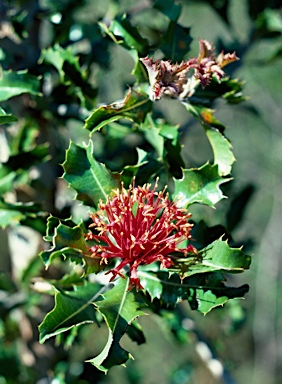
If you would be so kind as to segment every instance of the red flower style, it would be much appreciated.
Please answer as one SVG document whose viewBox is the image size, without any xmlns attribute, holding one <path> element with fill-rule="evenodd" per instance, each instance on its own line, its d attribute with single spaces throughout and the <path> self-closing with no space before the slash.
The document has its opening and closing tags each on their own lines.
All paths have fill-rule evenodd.
<svg viewBox="0 0 282 384">
<path fill-rule="evenodd" d="M 192 226 L 188 221 L 191 215 L 187 210 L 178 208 L 175 202 L 171 202 L 164 190 L 160 192 L 156 192 L 157 182 L 153 190 L 148 183 L 142 187 L 130 187 L 127 191 L 123 186 L 121 191 L 117 190 L 112 198 L 108 198 L 106 203 L 100 202 L 99 207 L 103 216 L 96 213 L 91 215 L 93 222 L 90 226 L 99 234 L 89 233 L 85 236 L 87 240 L 94 240 L 98 243 L 90 248 L 91 257 L 101 257 L 101 263 L 107 263 L 107 259 L 116 258 L 121 259 L 120 263 L 113 269 L 107 272 L 113 275 L 110 282 L 118 275 L 124 277 L 121 270 L 128 264 L 130 271 L 130 288 L 136 285 L 136 289 L 143 288 L 137 275 L 138 265 L 147 265 L 160 260 L 162 267 L 169 268 L 173 263 L 171 252 L 178 252 L 186 255 L 191 252 L 196 253 L 196 249 L 190 244 L 185 248 L 177 248 L 180 243 L 192 237 L 190 233 Z"/>
<path fill-rule="evenodd" d="M 212 45 L 206 40 L 199 39 L 199 54 L 197 58 L 193 58 L 187 61 L 183 61 L 179 64 L 173 64 L 169 61 L 160 60 L 154 61 L 153 59 L 148 57 L 140 59 L 145 66 L 148 72 L 151 89 L 150 97 L 153 101 L 158 100 L 164 95 L 167 95 L 173 97 L 185 98 L 187 93 L 194 92 L 191 88 L 195 87 L 197 83 L 191 81 L 191 78 L 187 78 L 187 74 L 190 69 L 194 69 L 194 78 L 198 79 L 203 87 L 207 86 L 214 75 L 220 83 L 225 74 L 222 68 L 228 64 L 238 60 L 235 52 L 226 54 L 223 52 L 217 56 L 213 53 L 214 49 Z"/>
</svg>

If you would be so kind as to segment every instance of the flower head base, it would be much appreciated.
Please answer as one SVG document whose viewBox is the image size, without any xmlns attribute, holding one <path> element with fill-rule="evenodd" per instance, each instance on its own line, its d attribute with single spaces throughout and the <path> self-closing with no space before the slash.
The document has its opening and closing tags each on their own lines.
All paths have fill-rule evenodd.
<svg viewBox="0 0 282 384">
<path fill-rule="evenodd" d="M 200 82 L 203 87 L 207 86 L 214 75 L 220 83 L 225 74 L 222 68 L 228 64 L 233 62 L 239 60 L 236 56 L 235 52 L 226 54 L 223 52 L 217 56 L 213 53 L 214 49 L 212 45 L 206 40 L 199 39 L 199 54 L 197 58 L 193 58 L 187 61 L 183 61 L 179 64 L 173 64 L 169 61 L 158 60 L 154 62 L 152 58 L 147 57 L 141 59 L 148 72 L 151 89 L 150 98 L 154 101 L 160 99 L 164 94 L 173 97 L 178 97 L 182 99 L 187 97 L 187 92 L 190 93 L 194 91 L 191 88 L 196 86 L 196 82 L 186 76 L 190 69 L 194 69 L 194 78 Z"/>
<path fill-rule="evenodd" d="M 136 289 L 143 288 L 137 275 L 138 265 L 147 265 L 159 260 L 162 267 L 169 268 L 173 263 L 171 253 L 178 252 L 186 255 L 190 252 L 196 252 L 193 246 L 189 245 L 185 248 L 178 248 L 179 244 L 185 240 L 190 239 L 192 224 L 188 223 L 191 214 L 187 210 L 178 208 L 175 202 L 169 201 L 166 191 L 156 192 L 157 183 L 152 190 L 148 183 L 142 187 L 130 187 L 127 191 L 123 186 L 121 191 L 115 191 L 115 195 L 105 203 L 100 202 L 99 207 L 104 215 L 92 214 L 93 223 L 89 226 L 99 233 L 87 233 L 86 240 L 94 240 L 98 243 L 90 248 L 91 256 L 101 258 L 101 262 L 107 263 L 107 259 L 116 258 L 121 259 L 120 263 L 107 273 L 112 273 L 111 281 L 118 275 L 123 277 L 122 270 L 128 264 L 130 271 L 130 287 L 135 285 Z"/>
</svg>

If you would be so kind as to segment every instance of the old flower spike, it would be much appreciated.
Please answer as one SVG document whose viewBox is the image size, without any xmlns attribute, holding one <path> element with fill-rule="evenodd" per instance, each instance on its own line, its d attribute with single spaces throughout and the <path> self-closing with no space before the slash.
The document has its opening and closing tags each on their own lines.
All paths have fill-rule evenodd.
<svg viewBox="0 0 282 384">
<path fill-rule="evenodd" d="M 113 197 L 108 198 L 106 203 L 100 202 L 99 207 L 102 215 L 94 212 L 91 216 L 93 222 L 90 226 L 94 231 L 86 235 L 86 240 L 93 240 L 97 243 L 90 248 L 91 257 L 99 257 L 102 263 L 107 263 L 107 259 L 121 259 L 118 265 L 106 273 L 112 273 L 111 281 L 118 275 L 124 278 L 122 269 L 129 265 L 130 275 L 130 288 L 136 285 L 136 289 L 143 288 L 137 275 L 138 265 L 147 265 L 160 260 L 162 267 L 169 268 L 173 263 L 172 253 L 177 252 L 186 255 L 191 252 L 196 254 L 196 250 L 191 244 L 182 249 L 177 246 L 181 243 L 191 238 L 191 231 L 192 225 L 188 221 L 192 215 L 187 210 L 178 208 L 175 202 L 168 199 L 168 194 L 164 191 L 156 192 L 157 182 L 152 190 L 150 184 L 136 187 L 132 186 L 127 190 L 122 186 L 121 190 L 115 191 Z"/>
<path fill-rule="evenodd" d="M 239 60 L 235 52 L 224 54 L 224 52 L 217 56 L 215 55 L 213 46 L 206 40 L 199 39 L 199 53 L 198 57 L 183 61 L 179 64 L 172 64 L 170 61 L 160 60 L 155 61 L 151 58 L 148 57 L 140 59 L 148 71 L 150 86 L 151 86 L 150 97 L 153 101 L 160 99 L 164 94 L 172 97 L 176 97 L 183 99 L 192 94 L 199 82 L 204 87 L 209 84 L 214 75 L 220 83 L 225 74 L 222 68 L 228 64 L 233 62 Z M 187 78 L 187 72 L 194 68 L 194 76 Z"/>
</svg>

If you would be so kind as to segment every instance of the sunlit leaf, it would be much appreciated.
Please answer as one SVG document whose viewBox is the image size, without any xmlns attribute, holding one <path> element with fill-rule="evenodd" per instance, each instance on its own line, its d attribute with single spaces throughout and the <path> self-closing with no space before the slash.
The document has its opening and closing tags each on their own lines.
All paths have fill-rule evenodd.
<svg viewBox="0 0 282 384">
<path fill-rule="evenodd" d="M 217 165 L 211 165 L 207 163 L 200 168 L 184 169 L 182 179 L 175 179 L 175 185 L 174 198 L 176 198 L 179 205 L 185 207 L 194 203 L 199 203 L 214 207 L 217 202 L 225 197 L 220 189 L 220 185 L 229 181 L 231 179 L 223 178 L 218 174 L 218 169 Z"/>
<path fill-rule="evenodd" d="M 138 51 L 134 49 L 130 50 L 128 52 L 133 59 L 135 64 L 133 69 L 131 73 L 134 75 L 137 81 L 137 85 L 139 83 L 146 82 L 148 81 L 148 77 L 147 72 L 144 66 L 141 62 L 138 53 Z"/>
<path fill-rule="evenodd" d="M 28 217 L 35 218 L 37 214 L 40 210 L 40 208 L 37 204 L 31 203 L 9 203 L 1 199 L 0 200 L 0 227 L 4 228 L 8 226 L 8 225 L 17 224 L 28 216 Z"/>
<path fill-rule="evenodd" d="M 129 352 L 122 348 L 119 343 L 127 328 L 137 317 L 144 314 L 140 309 L 140 303 L 136 301 L 135 295 L 132 291 L 128 293 L 128 286 L 129 282 L 128 279 L 119 278 L 114 288 L 102 295 L 104 299 L 95 303 L 98 310 L 103 316 L 109 329 L 109 335 L 107 343 L 102 352 L 96 357 L 88 361 L 100 370 L 106 373 L 112 366 L 125 364 L 128 359 L 132 357 Z"/>
<path fill-rule="evenodd" d="M 69 183 L 69 186 L 77 192 L 76 199 L 82 201 L 83 203 L 92 207 L 97 207 L 100 200 L 105 201 L 112 192 L 120 187 L 121 178 L 120 174 L 114 174 L 109 170 L 107 169 L 105 165 L 97 161 L 96 160 L 93 155 L 93 142 L 90 140 L 88 145 L 82 146 L 77 145 L 72 141 L 66 153 L 66 159 L 63 164 L 64 172 L 63 178 Z"/>
<path fill-rule="evenodd" d="M 139 123 L 144 121 L 147 113 L 151 111 L 152 103 L 149 98 L 147 94 L 141 91 L 129 89 L 125 98 L 123 101 L 115 103 L 108 105 L 102 106 L 97 109 L 86 119 L 84 128 L 85 128 L 93 132 L 98 130 L 105 125 L 120 119 L 123 118 Z"/>
<path fill-rule="evenodd" d="M 40 96 L 41 95 L 40 90 L 40 82 L 39 78 L 33 75 L 29 74 L 26 70 L 17 72 L 13 71 L 6 71 L 0 68 L 0 101 L 8 100 L 9 98 L 20 95 L 24 93 L 28 93 L 33 95 Z"/>
<path fill-rule="evenodd" d="M 40 342 L 43 343 L 48 339 L 81 324 L 96 322 L 96 311 L 93 302 L 97 301 L 101 293 L 105 291 L 105 287 L 103 287 L 98 284 L 89 284 L 82 286 L 75 286 L 75 290 L 71 291 L 56 290 L 55 297 L 55 306 L 52 311 L 48 313 L 39 327 L 40 337 Z"/>
<path fill-rule="evenodd" d="M 231 248 L 226 241 L 221 240 L 217 240 L 212 243 L 203 249 L 199 251 L 199 255 L 197 257 L 197 261 L 193 263 L 189 262 L 189 258 L 187 261 L 183 260 L 183 264 L 187 266 L 186 271 L 184 265 L 181 273 L 183 277 L 191 276 L 195 274 L 211 272 L 218 271 L 223 271 L 231 273 L 236 273 L 243 272 L 250 267 L 251 261 L 251 257 L 247 255 L 239 248 Z"/>
<path fill-rule="evenodd" d="M 14 183 L 18 175 L 19 174 L 15 171 L 12 171 L 6 167 L 0 165 L 0 195 L 2 195 L 7 192 L 12 190 L 13 186 Z"/>
<path fill-rule="evenodd" d="M 18 120 L 17 117 L 11 114 L 7 114 L 0 106 L 0 125 L 3 124 L 5 124 L 17 121 Z"/>
<path fill-rule="evenodd" d="M 217 120 L 215 118 L 211 109 L 197 106 L 187 103 L 183 103 L 190 112 L 200 121 L 204 128 L 208 139 L 211 145 L 213 151 L 214 157 L 214 164 L 218 164 L 218 171 L 219 175 L 223 176 L 228 175 L 231 173 L 232 166 L 235 160 L 236 160 L 232 151 L 232 147 L 228 139 L 224 136 L 223 131 L 225 127 Z"/>
<path fill-rule="evenodd" d="M 212 147 L 214 155 L 214 162 L 218 167 L 218 171 L 221 176 L 229 175 L 231 172 L 233 164 L 236 160 L 232 151 L 232 146 L 227 138 L 218 130 L 205 125 L 204 127 L 208 138 Z"/>
</svg>

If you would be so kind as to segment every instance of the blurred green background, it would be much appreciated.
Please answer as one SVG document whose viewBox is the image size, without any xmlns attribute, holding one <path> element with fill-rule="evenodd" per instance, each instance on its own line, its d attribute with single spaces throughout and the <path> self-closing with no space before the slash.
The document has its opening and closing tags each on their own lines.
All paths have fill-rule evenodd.
<svg viewBox="0 0 282 384">
<path fill-rule="evenodd" d="M 233 169 L 234 180 L 226 187 L 226 193 L 230 198 L 219 203 L 216 210 L 202 207 L 191 207 L 195 221 L 204 217 L 209 226 L 221 224 L 232 228 L 233 241 L 236 246 L 244 245 L 244 252 L 253 255 L 252 268 L 242 276 L 236 276 L 236 284 L 248 282 L 251 289 L 242 303 L 230 302 L 222 309 L 216 309 L 205 317 L 198 313 L 191 313 L 186 304 L 177 309 L 183 313 L 182 324 L 170 323 L 175 335 L 168 329 L 170 313 L 165 323 L 152 314 L 141 320 L 148 343 L 136 347 L 128 338 L 123 343 L 128 346 L 135 359 L 127 364 L 127 368 L 115 367 L 105 376 L 83 361 L 99 352 L 106 334 L 99 330 L 90 338 L 86 327 L 79 332 L 79 342 L 67 351 L 50 341 L 39 346 L 37 327 L 44 315 L 44 310 L 52 308 L 52 301 L 34 293 L 27 299 L 30 281 L 43 268 L 37 255 L 43 246 L 41 236 L 27 225 L 10 226 L 0 231 L 0 270 L 13 277 L 14 293 L 8 319 L 5 304 L 4 273 L 1 285 L 0 360 L 0 383 L 33 383 L 44 384 L 74 383 L 199 384 L 225 383 L 278 384 L 282 382 L 282 304 L 281 300 L 282 206 L 282 126 L 282 10 L 280 1 L 228 0 L 184 1 L 179 24 L 191 28 L 192 44 L 188 57 L 198 56 L 198 37 L 214 42 L 217 50 L 236 51 L 241 60 L 227 69 L 232 76 L 244 81 L 244 93 L 249 99 L 238 105 L 231 106 L 221 101 L 215 104 L 216 116 L 227 127 L 226 135 L 231 141 L 237 161 Z M 15 187 L 18 202 L 34 200 L 43 204 L 44 209 L 62 217 L 70 213 L 72 194 L 58 177 L 62 175 L 61 165 L 70 138 L 80 142 L 87 140 L 88 134 L 81 130 L 84 122 L 76 118 L 83 109 L 67 87 L 58 87 L 48 94 L 48 84 L 58 76 L 51 71 L 44 73 L 44 67 L 37 67 L 40 51 L 56 42 L 65 47 L 70 46 L 87 68 L 93 89 L 97 89 L 96 103 L 110 103 L 123 98 L 128 85 L 134 84 L 134 77 L 130 74 L 135 64 L 125 49 L 102 37 L 97 25 L 98 21 L 108 22 L 118 14 L 127 13 L 140 32 L 153 41 L 157 41 L 168 21 L 152 8 L 149 0 L 140 1 L 88 0 L 80 1 L 24 0 L 4 1 L 0 5 L 0 59 L 3 69 L 22 70 L 28 68 L 30 73 L 43 76 L 50 114 L 43 103 L 34 105 L 28 98 L 21 96 L 4 103 L 3 108 L 21 118 L 19 122 L 0 129 L 0 159 L 4 164 L 9 153 L 9 140 L 14 140 L 21 124 L 38 131 L 39 142 L 49 142 L 52 159 L 37 168 Z M 155 107 L 173 124 L 180 124 L 185 161 L 189 167 L 201 165 L 211 153 L 206 139 L 198 124 L 177 101 L 161 100 Z M 98 133 L 93 136 L 100 159 L 115 171 L 134 159 L 127 154 L 140 143 L 140 137 L 132 132 L 122 144 L 114 133 L 109 145 L 102 134 Z M 245 207 L 240 223 L 233 227 L 227 216 L 231 206 L 240 215 Z M 71 208 L 73 215 L 85 215 L 85 210 L 78 206 Z M 202 160 L 198 152 L 199 145 L 204 149 L 205 156 Z"/>
</svg>

